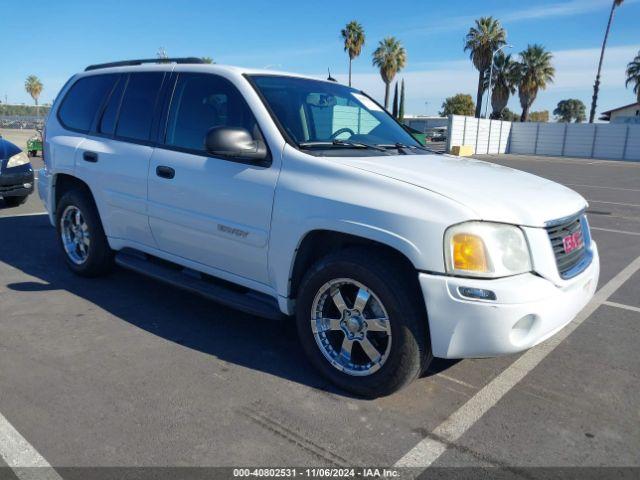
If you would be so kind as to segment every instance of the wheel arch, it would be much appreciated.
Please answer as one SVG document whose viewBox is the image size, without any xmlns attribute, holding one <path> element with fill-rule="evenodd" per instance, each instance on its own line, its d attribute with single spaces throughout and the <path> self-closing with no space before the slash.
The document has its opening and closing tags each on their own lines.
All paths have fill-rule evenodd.
<svg viewBox="0 0 640 480">
<path fill-rule="evenodd" d="M 95 206 L 95 199 L 87 183 L 75 176 L 65 173 L 58 173 L 53 177 L 52 187 L 53 191 L 51 197 L 52 202 L 51 209 L 54 216 L 60 200 L 64 194 L 73 189 L 78 189 L 88 194 Z"/>
<path fill-rule="evenodd" d="M 407 242 L 404 251 L 397 247 L 386 242 L 352 233 L 329 229 L 315 229 L 307 232 L 300 240 L 294 254 L 290 270 L 289 281 L 287 288 L 288 297 L 293 300 L 297 297 L 299 287 L 305 273 L 316 261 L 330 253 L 351 247 L 361 247 L 373 250 L 380 256 L 375 258 L 385 258 L 389 261 L 397 262 L 409 275 L 415 276 L 416 286 L 418 281 L 415 264 L 407 253 L 415 255 L 417 251 L 413 245 Z"/>
</svg>

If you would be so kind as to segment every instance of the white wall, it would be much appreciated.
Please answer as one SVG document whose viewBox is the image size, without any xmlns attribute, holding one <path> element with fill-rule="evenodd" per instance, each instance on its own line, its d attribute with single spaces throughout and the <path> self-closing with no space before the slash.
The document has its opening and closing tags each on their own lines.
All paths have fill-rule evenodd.
<svg viewBox="0 0 640 480">
<path fill-rule="evenodd" d="M 508 122 L 453 115 L 449 119 L 448 151 L 455 145 L 470 145 L 476 154 L 487 154 L 505 153 L 593 158 L 640 161 L 640 125 L 628 124 L 597 124 Z"/>
<path fill-rule="evenodd" d="M 478 119 L 471 117 L 452 115 L 449 119 L 447 147 L 450 152 L 451 146 L 460 145 L 471 145 L 474 149 L 475 153 L 493 154 L 502 153 L 506 153 L 511 129 L 511 122 L 485 119 Z"/>
</svg>

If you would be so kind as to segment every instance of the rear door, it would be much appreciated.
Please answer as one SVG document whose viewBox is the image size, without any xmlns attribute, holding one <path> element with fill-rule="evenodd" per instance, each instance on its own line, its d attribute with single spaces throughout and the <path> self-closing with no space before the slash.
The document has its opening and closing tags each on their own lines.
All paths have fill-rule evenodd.
<svg viewBox="0 0 640 480">
<path fill-rule="evenodd" d="M 78 148 L 76 166 L 79 176 L 86 179 L 99 200 L 101 217 L 108 236 L 124 240 L 131 246 L 142 245 L 155 246 L 148 219 L 147 208 L 147 176 L 154 143 L 150 141 L 154 119 L 159 108 L 160 95 L 166 72 L 149 71 L 119 75 L 104 107 L 91 132 Z"/>
<path fill-rule="evenodd" d="M 244 127 L 257 139 L 262 135 L 255 118 L 242 95 L 230 81 L 217 75 L 202 73 L 179 73 L 168 114 L 165 138 L 153 153 L 149 170 L 149 211 L 151 227 L 159 248 L 174 255 L 217 269 L 224 278 L 224 272 L 262 283 L 267 283 L 267 249 L 274 192 L 278 173 L 275 166 L 212 156 L 204 150 L 205 133 L 212 127 L 221 126 Z"/>
</svg>

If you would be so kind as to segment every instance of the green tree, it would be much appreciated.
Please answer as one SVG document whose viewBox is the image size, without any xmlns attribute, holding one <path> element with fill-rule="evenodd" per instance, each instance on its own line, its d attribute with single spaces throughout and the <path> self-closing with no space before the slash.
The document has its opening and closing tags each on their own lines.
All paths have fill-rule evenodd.
<svg viewBox="0 0 640 480">
<path fill-rule="evenodd" d="M 553 112 L 553 113 L 560 122 L 570 122 L 575 121 L 575 123 L 580 123 L 586 120 L 586 106 L 580 99 L 566 99 L 559 102 Z"/>
<path fill-rule="evenodd" d="M 502 27 L 499 20 L 489 17 L 482 17 L 479 19 L 475 20 L 475 26 L 470 28 L 465 38 L 465 42 L 464 51 L 469 51 L 470 58 L 479 73 L 477 94 L 475 116 L 479 118 L 481 113 L 482 100 L 485 89 L 485 77 L 487 76 L 493 54 L 498 48 L 506 43 L 506 32 Z"/>
<path fill-rule="evenodd" d="M 518 80 L 518 75 L 517 62 L 513 61 L 510 55 L 505 55 L 501 52 L 496 55 L 493 70 L 493 76 L 491 82 L 492 87 L 491 98 L 492 112 L 490 118 L 498 119 L 501 118 L 501 113 L 507 105 L 510 95 L 516 92 Z M 488 84 L 489 76 L 487 75 L 485 88 L 488 88 Z"/>
<path fill-rule="evenodd" d="M 627 65 L 626 74 L 626 79 L 625 86 L 633 85 L 633 92 L 636 94 L 638 102 L 640 102 L 640 50 L 634 59 Z"/>
<path fill-rule="evenodd" d="M 352 61 L 360 55 L 363 46 L 365 42 L 365 34 L 362 25 L 356 21 L 352 21 L 347 24 L 345 28 L 341 30 L 341 36 L 344 42 L 344 51 L 348 53 L 349 59 L 349 86 L 351 86 L 352 72 Z"/>
<path fill-rule="evenodd" d="M 398 117 L 399 110 L 398 97 L 398 82 L 395 83 L 395 84 L 393 100 L 392 107 L 392 113 L 393 117 L 397 119 Z"/>
<path fill-rule="evenodd" d="M 548 83 L 552 82 L 555 74 L 555 70 L 551 62 L 553 55 L 542 46 L 534 43 L 534 45 L 528 45 L 527 49 L 520 53 L 521 60 L 518 66 L 518 89 L 520 102 L 522 109 L 521 121 L 527 121 L 529 116 L 529 110 L 536 98 L 539 91 L 546 89 Z"/>
<path fill-rule="evenodd" d="M 398 118 L 400 122 L 404 122 L 405 110 L 405 85 L 404 80 L 403 78 L 401 82 L 400 97 L 400 101 Z"/>
<path fill-rule="evenodd" d="M 379 68 L 382 79 L 385 84 L 385 95 L 384 106 L 388 111 L 389 103 L 390 85 L 396 74 L 406 66 L 407 58 L 406 50 L 399 41 L 392 37 L 387 37 L 380 41 L 377 48 L 373 53 L 373 65 Z"/>
<path fill-rule="evenodd" d="M 213 58 L 208 56 L 203 56 L 205 57 L 201 57 L 201 59 L 204 63 L 209 64 L 214 64 Z"/>
<path fill-rule="evenodd" d="M 548 122 L 549 120 L 549 112 L 548 110 L 545 110 L 541 111 L 534 111 L 530 112 L 529 116 L 528 121 L 533 122 Z"/>
<path fill-rule="evenodd" d="M 439 116 L 458 115 L 470 116 L 474 115 L 475 107 L 472 97 L 468 94 L 463 94 L 459 93 L 451 97 L 446 98 L 442 105 L 442 109 Z"/>
<path fill-rule="evenodd" d="M 594 87 L 594 91 L 591 106 L 589 118 L 589 123 L 593 123 L 595 118 L 597 99 L 599 93 L 600 77 L 606 45 L 610 30 L 615 11 L 615 9 L 621 5 L 624 0 L 613 0 L 602 45 Z"/>
<path fill-rule="evenodd" d="M 515 122 L 519 121 L 520 117 L 517 113 L 513 112 L 509 109 L 506 106 L 502 111 L 500 116 L 499 119 L 501 120 Z"/>
<path fill-rule="evenodd" d="M 36 110 L 36 116 L 39 116 L 38 100 L 43 89 L 43 85 L 39 78 L 35 75 L 31 75 L 26 78 L 25 84 L 25 89 L 29 94 L 35 102 Z"/>
</svg>

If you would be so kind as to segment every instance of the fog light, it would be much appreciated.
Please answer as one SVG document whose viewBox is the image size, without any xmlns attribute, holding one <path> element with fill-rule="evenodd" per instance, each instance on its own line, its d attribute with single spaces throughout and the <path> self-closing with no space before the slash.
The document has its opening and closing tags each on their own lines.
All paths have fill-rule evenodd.
<svg viewBox="0 0 640 480">
<path fill-rule="evenodd" d="M 496 294 L 492 291 L 478 288 L 466 287 L 458 287 L 458 290 L 461 295 L 468 298 L 484 300 L 496 300 Z"/>
<path fill-rule="evenodd" d="M 31 188 L 32 184 L 30 183 L 24 183 L 23 186 L 25 188 Z"/>
</svg>

